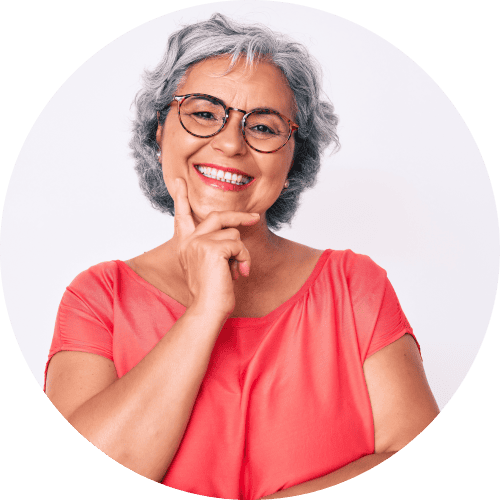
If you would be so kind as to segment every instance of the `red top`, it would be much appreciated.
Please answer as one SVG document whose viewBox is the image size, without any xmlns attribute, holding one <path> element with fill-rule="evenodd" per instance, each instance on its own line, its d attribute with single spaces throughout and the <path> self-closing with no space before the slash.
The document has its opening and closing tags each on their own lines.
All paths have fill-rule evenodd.
<svg viewBox="0 0 500 500">
<path fill-rule="evenodd" d="M 384 270 L 367 257 L 348 251 L 325 250 L 308 280 L 294 296 L 266 316 L 258 318 L 231 318 L 226 321 L 213 350 L 210 362 L 181 445 L 163 481 L 166 485 L 189 492 L 215 497 L 252 500 L 328 473 L 374 451 L 374 432 L 372 412 L 362 367 L 367 357 L 407 333 L 413 333 Z M 89 352 L 105 356 L 114 362 L 119 377 L 123 376 L 147 354 L 185 311 L 185 307 L 144 280 L 120 260 L 99 264 L 78 275 L 67 289 L 60 304 L 49 359 L 57 352 L 63 350 Z"/>
</svg>

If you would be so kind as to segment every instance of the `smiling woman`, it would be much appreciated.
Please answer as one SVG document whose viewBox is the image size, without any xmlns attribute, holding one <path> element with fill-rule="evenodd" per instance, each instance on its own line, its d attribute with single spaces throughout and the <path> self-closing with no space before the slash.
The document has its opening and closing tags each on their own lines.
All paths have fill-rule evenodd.
<svg viewBox="0 0 500 500">
<path fill-rule="evenodd" d="M 413 333 L 384 270 L 367 257 L 350 251 L 318 250 L 281 238 L 271 231 L 292 220 L 301 191 L 314 184 L 323 149 L 336 138 L 337 119 L 330 103 L 320 97 L 320 70 L 303 46 L 262 26 L 240 25 L 218 14 L 210 20 L 184 27 L 170 37 L 164 58 L 154 70 L 145 74 L 144 88 L 136 98 L 137 115 L 131 143 L 142 188 L 155 207 L 176 217 L 174 236 L 159 247 L 127 261 L 103 262 L 81 273 L 67 289 L 60 306 L 46 370 L 46 392 L 53 403 L 79 432 L 111 457 L 139 474 L 181 490 L 213 497 L 250 499 L 298 495 L 335 485 L 373 467 L 403 447 L 430 423 L 439 411 L 427 383 Z"/>
<path fill-rule="evenodd" d="M 226 55 L 200 62 L 194 65 L 177 93 L 191 95 L 204 89 L 210 97 L 191 97 L 178 102 L 178 114 L 168 113 L 164 124 L 157 128 L 157 141 L 161 150 L 168 153 L 160 156 L 165 184 L 169 192 L 174 192 L 173 185 L 174 178 L 183 178 L 187 184 L 189 201 L 197 223 L 206 218 L 210 212 L 225 210 L 265 214 L 279 197 L 291 167 L 295 144 L 295 139 L 291 137 L 291 121 L 282 117 L 295 115 L 293 95 L 280 70 L 271 63 L 262 60 L 249 67 L 241 57 L 229 71 L 231 58 Z M 200 171 L 200 167 L 211 168 L 209 175 L 218 179 L 232 180 L 233 173 L 249 181 L 235 188 L 233 184 L 222 181 L 212 180 Z M 265 114 L 257 110 L 272 110 Z M 267 149 L 268 154 L 263 154 L 262 149 Z M 231 107 L 227 108 L 225 103 L 230 103 Z M 249 114 L 244 109 L 253 110 Z"/>
</svg>

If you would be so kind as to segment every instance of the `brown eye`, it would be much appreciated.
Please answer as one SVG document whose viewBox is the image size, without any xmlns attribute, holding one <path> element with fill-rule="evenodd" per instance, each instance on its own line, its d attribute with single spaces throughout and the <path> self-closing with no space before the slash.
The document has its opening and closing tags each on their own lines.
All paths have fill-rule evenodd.
<svg viewBox="0 0 500 500">
<path fill-rule="evenodd" d="M 192 114 L 194 117 L 205 120 L 214 120 L 216 119 L 213 114 L 207 111 L 200 111 Z"/>
</svg>

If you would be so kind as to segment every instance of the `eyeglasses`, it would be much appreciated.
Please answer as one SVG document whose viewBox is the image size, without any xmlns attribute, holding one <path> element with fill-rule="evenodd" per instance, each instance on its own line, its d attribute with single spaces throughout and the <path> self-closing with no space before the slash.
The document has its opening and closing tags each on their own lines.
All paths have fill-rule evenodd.
<svg viewBox="0 0 500 500">
<path fill-rule="evenodd" d="M 216 136 L 225 126 L 229 117 L 230 109 L 244 114 L 241 121 L 241 131 L 244 139 L 249 146 L 256 151 L 263 153 L 272 153 L 276 152 L 285 146 L 294 131 L 298 130 L 299 126 L 276 111 L 262 108 L 256 109 L 249 112 L 239 109 L 226 106 L 222 100 L 209 95 L 198 93 L 172 97 L 178 104 L 178 114 L 181 125 L 187 132 L 196 137 L 205 138 Z"/>
</svg>

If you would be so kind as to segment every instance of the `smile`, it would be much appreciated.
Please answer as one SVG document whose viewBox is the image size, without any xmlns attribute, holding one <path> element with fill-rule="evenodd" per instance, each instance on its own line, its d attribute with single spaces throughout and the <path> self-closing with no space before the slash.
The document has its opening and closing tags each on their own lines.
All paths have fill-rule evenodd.
<svg viewBox="0 0 500 500">
<path fill-rule="evenodd" d="M 216 166 L 202 165 L 194 165 L 195 170 L 203 181 L 212 187 L 225 190 L 238 191 L 245 189 L 251 184 L 254 178 L 246 175 L 234 169 L 221 168 Z"/>
</svg>

